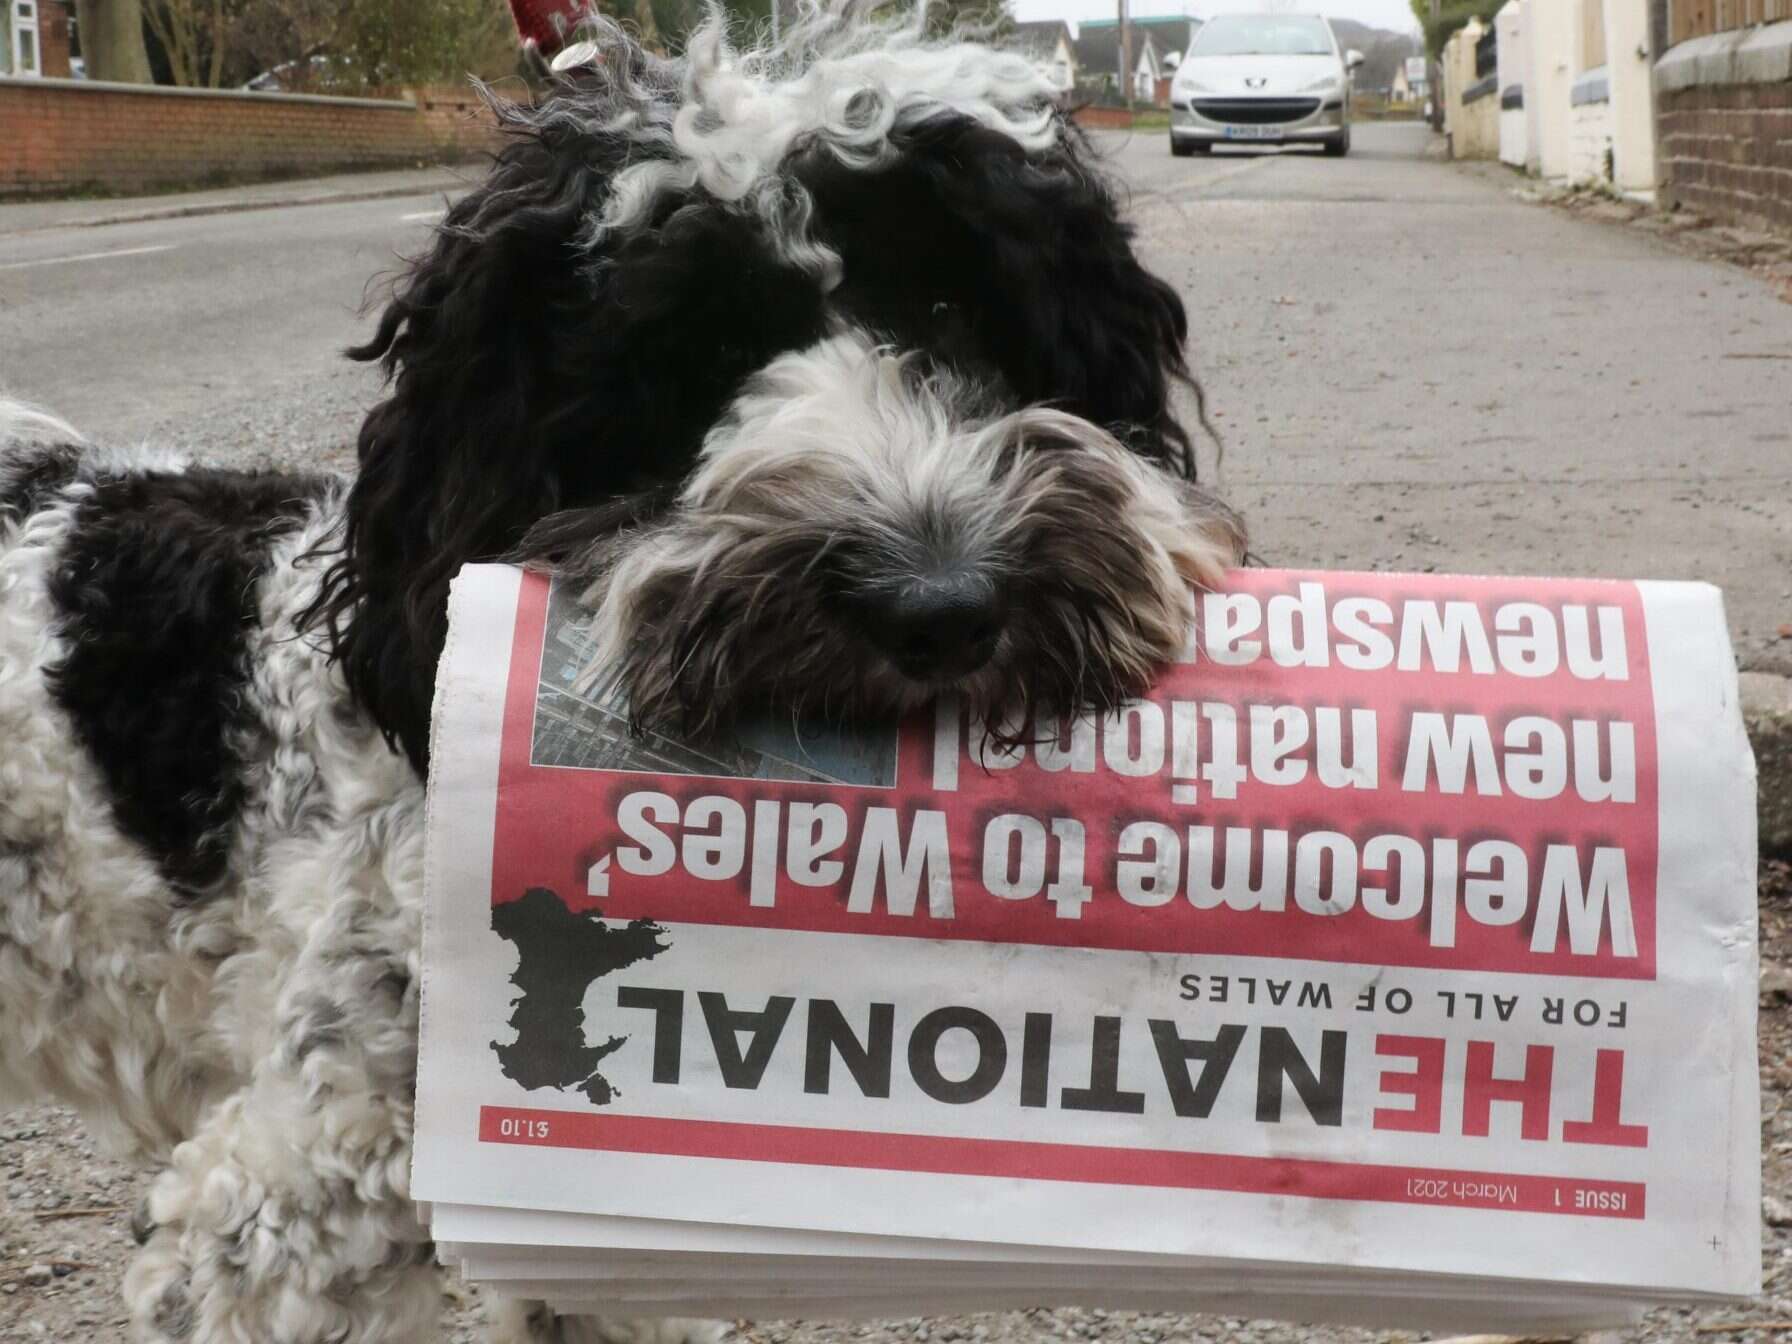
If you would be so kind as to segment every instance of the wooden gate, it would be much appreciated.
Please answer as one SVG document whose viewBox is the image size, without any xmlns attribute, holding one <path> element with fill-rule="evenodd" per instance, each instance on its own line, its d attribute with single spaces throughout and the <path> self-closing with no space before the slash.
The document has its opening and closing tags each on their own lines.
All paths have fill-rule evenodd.
<svg viewBox="0 0 1792 1344">
<path fill-rule="evenodd" d="M 1671 0 L 1670 39 L 1675 43 L 1697 36 L 1783 20 L 1792 20 L 1792 0 Z"/>
</svg>

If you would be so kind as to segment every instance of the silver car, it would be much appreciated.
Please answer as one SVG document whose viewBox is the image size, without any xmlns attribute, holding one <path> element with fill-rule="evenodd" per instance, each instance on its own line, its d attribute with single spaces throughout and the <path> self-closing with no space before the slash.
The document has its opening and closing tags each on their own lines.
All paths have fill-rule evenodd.
<svg viewBox="0 0 1792 1344">
<path fill-rule="evenodd" d="M 1341 52 L 1329 23 L 1315 14 L 1226 14 L 1209 20 L 1199 30 L 1174 75 L 1171 87 L 1171 150 L 1176 156 L 1209 152 L 1216 144 L 1317 143 L 1333 156 L 1348 154 L 1350 143 L 1350 76 L 1364 58 L 1356 51 Z"/>
</svg>

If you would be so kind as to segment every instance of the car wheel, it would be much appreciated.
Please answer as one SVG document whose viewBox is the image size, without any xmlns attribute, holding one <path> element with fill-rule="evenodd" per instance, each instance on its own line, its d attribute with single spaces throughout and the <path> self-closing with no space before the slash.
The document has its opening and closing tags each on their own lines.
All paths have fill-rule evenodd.
<svg viewBox="0 0 1792 1344">
<path fill-rule="evenodd" d="M 1328 140 L 1324 143 L 1324 151 L 1328 156 L 1337 157 L 1342 157 L 1348 154 L 1350 147 L 1350 132 L 1347 127 L 1336 138 Z"/>
</svg>

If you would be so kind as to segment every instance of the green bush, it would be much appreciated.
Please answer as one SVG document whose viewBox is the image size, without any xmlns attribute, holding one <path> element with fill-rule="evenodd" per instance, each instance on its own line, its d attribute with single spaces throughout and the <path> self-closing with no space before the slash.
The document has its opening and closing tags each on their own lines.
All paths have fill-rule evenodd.
<svg viewBox="0 0 1792 1344">
<path fill-rule="evenodd" d="M 1440 56 L 1444 47 L 1452 36 L 1475 18 L 1489 24 L 1507 0 L 1454 0 L 1441 6 L 1436 20 L 1430 18 L 1428 0 L 1411 0 L 1411 6 L 1424 31 L 1427 49 L 1434 59 Z"/>
</svg>

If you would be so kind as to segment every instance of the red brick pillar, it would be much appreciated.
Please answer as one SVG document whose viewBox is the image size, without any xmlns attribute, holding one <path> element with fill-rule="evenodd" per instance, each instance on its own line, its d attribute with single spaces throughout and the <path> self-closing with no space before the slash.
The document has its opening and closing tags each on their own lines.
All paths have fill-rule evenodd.
<svg viewBox="0 0 1792 1344">
<path fill-rule="evenodd" d="M 64 0 L 38 0 L 40 59 L 42 75 L 52 78 L 71 78 L 70 53 L 70 29 L 68 8 Z"/>
</svg>

